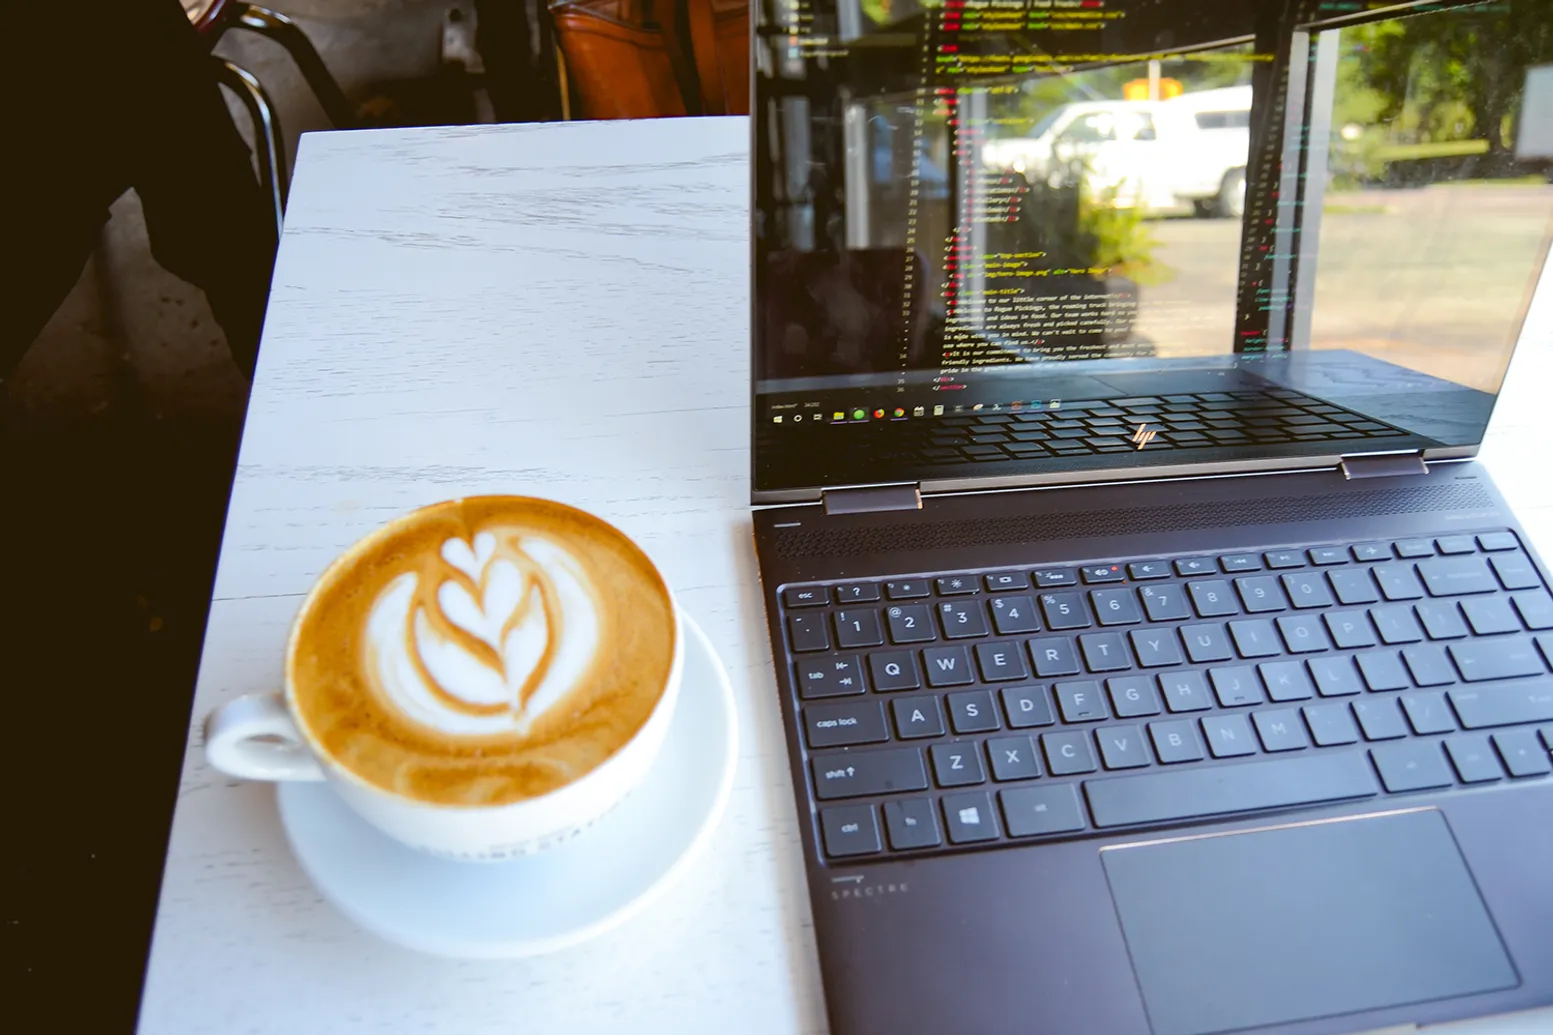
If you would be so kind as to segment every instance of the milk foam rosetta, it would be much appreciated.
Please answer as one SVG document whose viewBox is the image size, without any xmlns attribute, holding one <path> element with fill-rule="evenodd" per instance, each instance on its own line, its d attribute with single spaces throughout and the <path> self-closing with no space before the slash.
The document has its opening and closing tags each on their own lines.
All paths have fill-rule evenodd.
<svg viewBox="0 0 1553 1035">
<path fill-rule="evenodd" d="M 668 679 L 676 634 L 667 590 L 650 563 L 626 537 L 595 518 L 556 504 L 513 497 L 484 497 L 441 504 L 416 513 L 364 542 L 327 573 L 292 637 L 292 688 L 302 719 L 330 756 L 358 775 L 388 790 L 437 803 L 494 804 L 543 794 L 584 775 L 629 740 L 648 718 Z"/>
</svg>

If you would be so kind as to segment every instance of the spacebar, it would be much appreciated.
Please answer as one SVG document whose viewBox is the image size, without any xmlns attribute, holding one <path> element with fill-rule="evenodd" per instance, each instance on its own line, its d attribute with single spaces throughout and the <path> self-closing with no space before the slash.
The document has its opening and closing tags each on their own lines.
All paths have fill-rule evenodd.
<svg viewBox="0 0 1553 1035">
<path fill-rule="evenodd" d="M 1085 781 L 1085 789 L 1096 826 L 1104 827 L 1165 821 L 1372 796 L 1380 790 L 1364 752 L 1347 752 L 1245 764 L 1205 766 L 1191 769 Z"/>
</svg>

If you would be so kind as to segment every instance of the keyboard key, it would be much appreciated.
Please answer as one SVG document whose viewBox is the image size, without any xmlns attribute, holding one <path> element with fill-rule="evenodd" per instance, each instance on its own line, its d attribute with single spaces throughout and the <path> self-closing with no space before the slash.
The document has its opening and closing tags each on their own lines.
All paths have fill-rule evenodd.
<svg viewBox="0 0 1553 1035">
<path fill-rule="evenodd" d="M 1217 570 L 1214 559 L 1198 557 L 1192 558 L 1179 559 L 1174 562 L 1174 566 L 1178 575 L 1189 576 L 1211 573 Z"/>
<path fill-rule="evenodd" d="M 1132 718 L 1161 714 L 1161 704 L 1151 679 L 1145 675 L 1109 678 L 1106 685 L 1115 714 L 1120 718 Z"/>
<path fill-rule="evenodd" d="M 1414 616 L 1413 609 L 1405 604 L 1394 604 L 1371 608 L 1369 614 L 1382 642 L 1388 644 L 1417 643 L 1425 637 Z"/>
<path fill-rule="evenodd" d="M 1360 754 L 1346 751 L 1236 764 L 1229 779 L 1225 771 L 1214 766 L 1084 781 L 1084 787 L 1096 825 L 1104 827 L 1168 821 L 1375 796 L 1379 790 L 1373 773 Z"/>
<path fill-rule="evenodd" d="M 986 747 L 994 780 L 1002 782 L 1040 777 L 1040 769 L 1035 753 L 1034 742 L 1027 736 L 993 738 L 987 741 Z"/>
<path fill-rule="evenodd" d="M 1178 584 L 1144 587 L 1140 593 L 1149 619 L 1156 622 L 1190 618 L 1191 614 L 1184 591 Z"/>
<path fill-rule="evenodd" d="M 1119 633 L 1107 632 L 1079 635 L 1079 642 L 1088 670 L 1095 673 L 1124 670 L 1131 667 L 1131 659 L 1125 642 Z"/>
<path fill-rule="evenodd" d="M 1553 721 L 1553 684 L 1543 678 L 1491 686 L 1451 689 L 1447 694 L 1464 728 L 1473 729 Z"/>
<path fill-rule="evenodd" d="M 1289 551 L 1272 551 L 1264 553 L 1263 558 L 1267 567 L 1273 569 L 1285 569 L 1305 567 L 1305 557 L 1298 551 Z"/>
<path fill-rule="evenodd" d="M 1517 612 L 1526 628 L 1532 630 L 1541 630 L 1553 628 L 1553 601 L 1545 591 L 1538 591 L 1512 594 L 1511 599 Z"/>
<path fill-rule="evenodd" d="M 1134 630 L 1128 634 L 1139 665 L 1146 668 L 1163 666 L 1182 663 L 1183 657 L 1179 644 L 1169 629 L 1154 629 Z"/>
<path fill-rule="evenodd" d="M 1048 677 L 1079 674 L 1080 668 L 1072 639 L 1065 637 L 1043 637 L 1029 640 L 1028 645 L 1037 675 L 1043 677 Z"/>
<path fill-rule="evenodd" d="M 1014 635 L 1041 631 L 1041 627 L 1036 614 L 1034 599 L 1029 596 L 1004 596 L 991 599 L 991 608 L 993 625 L 999 635 Z"/>
<path fill-rule="evenodd" d="M 883 692 L 916 689 L 921 685 L 914 654 L 908 651 L 872 653 L 868 655 L 868 663 L 874 689 Z"/>
<path fill-rule="evenodd" d="M 1355 560 L 1362 562 L 1385 560 L 1392 560 L 1392 551 L 1387 543 L 1372 543 L 1360 544 L 1353 546 L 1351 552 Z"/>
<path fill-rule="evenodd" d="M 1461 638 L 1467 636 L 1467 629 L 1455 602 L 1421 602 L 1415 606 L 1415 611 L 1430 639 L 1442 639 Z"/>
<path fill-rule="evenodd" d="M 1208 715 L 1200 720 L 1203 735 L 1210 752 L 1215 758 L 1238 757 L 1258 753 L 1255 739 L 1244 713 Z"/>
<path fill-rule="evenodd" d="M 1330 645 L 1320 617 L 1316 615 L 1281 616 L 1275 620 L 1288 650 L 1292 653 L 1299 653 L 1326 650 Z"/>
<path fill-rule="evenodd" d="M 870 609 L 854 609 L 836 611 L 833 616 L 836 629 L 838 645 L 843 648 L 851 648 L 881 646 L 884 642 L 878 611 Z"/>
<path fill-rule="evenodd" d="M 1323 573 L 1315 572 L 1310 573 L 1286 574 L 1282 576 L 1283 585 L 1292 604 L 1296 608 L 1330 607 L 1334 602 Z"/>
<path fill-rule="evenodd" d="M 1238 652 L 1242 658 L 1272 657 L 1282 653 L 1281 642 L 1271 622 L 1265 619 L 1231 621 L 1228 626 Z"/>
<path fill-rule="evenodd" d="M 968 649 L 964 645 L 925 649 L 922 655 L 927 674 L 927 681 L 930 688 L 966 685 L 975 681 Z"/>
<path fill-rule="evenodd" d="M 1321 747 L 1351 744 L 1358 741 L 1358 732 L 1347 708 L 1339 703 L 1303 706 L 1302 711 L 1314 742 Z"/>
<path fill-rule="evenodd" d="M 797 665 L 800 696 L 805 699 L 810 699 L 866 693 L 866 689 L 856 655 L 850 656 L 828 657 L 800 660 Z"/>
<path fill-rule="evenodd" d="M 1094 565 L 1079 569 L 1082 579 L 1086 584 L 1117 582 L 1124 581 L 1125 575 L 1120 565 L 1110 564 L 1112 565 Z"/>
<path fill-rule="evenodd" d="M 1202 747 L 1195 730 L 1195 723 L 1185 720 L 1148 723 L 1148 728 L 1157 756 L 1162 763 L 1171 764 L 1202 760 L 1204 756 Z"/>
<path fill-rule="evenodd" d="M 1034 579 L 1036 588 L 1045 588 L 1077 585 L 1078 580 L 1074 569 L 1042 569 L 1034 572 Z"/>
<path fill-rule="evenodd" d="M 1162 674 L 1157 677 L 1168 710 L 1173 713 L 1179 713 L 1206 710 L 1212 708 L 1212 700 L 1206 681 L 1200 672 L 1185 671 L 1171 674 Z"/>
<path fill-rule="evenodd" d="M 1481 735 L 1464 735 L 1448 738 L 1444 742 L 1446 751 L 1461 781 L 1465 783 L 1493 782 L 1504 778 L 1504 772 L 1487 736 Z"/>
<path fill-rule="evenodd" d="M 1394 793 L 1454 786 L 1454 778 L 1439 744 L 1433 741 L 1405 741 L 1400 743 L 1377 746 L 1371 749 L 1371 754 L 1382 781 L 1389 792 Z"/>
<path fill-rule="evenodd" d="M 1522 637 L 1452 643 L 1447 648 L 1458 671 L 1464 680 L 1471 682 L 1545 674 L 1546 670 L 1531 642 Z"/>
<path fill-rule="evenodd" d="M 1519 541 L 1513 533 L 1507 532 L 1498 532 L 1496 533 L 1484 533 L 1477 536 L 1478 545 L 1484 551 L 1502 551 L 1516 549 L 1519 545 Z"/>
<path fill-rule="evenodd" d="M 1420 599 L 1424 596 L 1423 588 L 1413 571 L 1411 565 L 1402 564 L 1376 565 L 1371 571 L 1385 599 L 1389 601 Z"/>
<path fill-rule="evenodd" d="M 1544 745 L 1553 754 L 1553 725 L 1548 726 L 1544 726 L 1540 728 L 1540 735 Z"/>
<path fill-rule="evenodd" d="M 896 698 L 891 704 L 897 735 L 903 739 L 911 739 L 944 735 L 945 729 L 937 698 L 932 696 L 915 696 L 917 697 Z"/>
<path fill-rule="evenodd" d="M 985 782 L 985 776 L 982 765 L 979 745 L 973 741 L 958 742 L 934 745 L 929 749 L 936 781 L 940 787 L 952 787 L 973 785 Z"/>
<path fill-rule="evenodd" d="M 1025 728 L 1050 725 L 1056 721 L 1045 688 L 1041 686 L 1005 687 L 1000 692 L 1008 725 L 1012 728 Z"/>
<path fill-rule="evenodd" d="M 894 748 L 859 752 L 851 752 L 814 757 L 811 761 L 816 798 L 829 799 L 928 789 L 927 776 L 920 751 L 915 748 Z"/>
<path fill-rule="evenodd" d="M 1417 644 L 1403 648 L 1402 657 L 1415 684 L 1421 687 L 1444 685 L 1456 682 L 1455 674 L 1446 656 L 1443 648 L 1434 644 Z"/>
<path fill-rule="evenodd" d="M 824 748 L 883 742 L 889 739 L 881 702 L 876 699 L 867 698 L 859 700 L 809 705 L 802 709 L 807 738 L 810 748 Z"/>
<path fill-rule="evenodd" d="M 1227 708 L 1262 703 L 1262 692 L 1255 674 L 1249 666 L 1211 667 L 1207 674 L 1220 705 Z"/>
<path fill-rule="evenodd" d="M 1396 739 L 1407 735 L 1406 723 L 1395 698 L 1373 698 L 1354 702 L 1352 708 L 1366 739 L 1373 741 Z"/>
<path fill-rule="evenodd" d="M 1230 660 L 1234 654 L 1224 626 L 1219 624 L 1204 624 L 1180 627 L 1179 631 L 1190 660 L 1195 663 Z"/>
<path fill-rule="evenodd" d="M 1442 558 L 1420 561 L 1416 568 L 1430 596 L 1437 597 L 1494 592 L 1498 585 L 1483 560 L 1476 556 Z"/>
<path fill-rule="evenodd" d="M 1000 728 L 999 718 L 990 690 L 979 689 L 948 694 L 946 700 L 953 729 L 956 733 L 963 734 L 992 731 Z"/>
<path fill-rule="evenodd" d="M 1348 553 L 1343 547 L 1327 547 L 1325 548 L 1313 548 L 1307 551 L 1311 562 L 1316 565 L 1321 566 L 1344 564 L 1348 562 Z"/>
<path fill-rule="evenodd" d="M 1489 562 L 1504 588 L 1511 590 L 1538 588 L 1542 586 L 1541 578 L 1526 556 L 1518 552 L 1490 555 Z"/>
<path fill-rule="evenodd" d="M 1288 709 L 1252 712 L 1252 718 L 1264 749 L 1270 753 L 1304 749 L 1311 745 L 1297 711 Z"/>
<path fill-rule="evenodd" d="M 1262 663 L 1257 668 L 1271 700 L 1278 702 L 1311 699 L 1314 695 L 1314 689 L 1302 665 L 1296 661 Z"/>
<path fill-rule="evenodd" d="M 1104 720 L 1110 718 L 1099 683 L 1093 681 L 1057 682 L 1053 688 L 1064 723 L 1075 723 Z"/>
<path fill-rule="evenodd" d="M 934 641 L 937 637 L 928 605 L 914 604 L 890 606 L 886 611 L 886 618 L 892 643 L 903 644 Z"/>
<path fill-rule="evenodd" d="M 1402 694 L 1400 702 L 1414 732 L 1423 735 L 1438 733 L 1454 732 L 1457 728 L 1443 693 L 1436 691 Z"/>
<path fill-rule="evenodd" d="M 1077 831 L 1085 829 L 1085 820 L 1074 784 L 1055 784 L 1005 789 L 999 793 L 1005 825 L 1010 837 L 1019 837 Z"/>
<path fill-rule="evenodd" d="M 889 801 L 883 806 L 886 828 L 891 849 L 898 851 L 934 847 L 941 845 L 941 836 L 939 831 L 936 810 L 931 799 L 917 798 Z"/>
<path fill-rule="evenodd" d="M 1243 553 L 1239 554 L 1224 555 L 1219 558 L 1220 569 L 1226 573 L 1232 573 L 1261 570 L 1262 565 L 1256 554 Z"/>
<path fill-rule="evenodd" d="M 1141 623 L 1143 619 L 1135 592 L 1130 587 L 1119 589 L 1095 590 L 1090 592 L 1091 602 L 1101 626 L 1111 626 Z"/>
<path fill-rule="evenodd" d="M 1329 572 L 1328 577 L 1339 602 L 1345 605 L 1352 605 L 1379 602 L 1379 595 L 1373 580 L 1367 569 L 1355 569 Z"/>
<path fill-rule="evenodd" d="M 1546 775 L 1553 771 L 1547 752 L 1539 742 L 1534 730 L 1516 730 L 1494 733 L 1491 737 L 1501 759 L 1512 777 L 1519 778 Z"/>
<path fill-rule="evenodd" d="M 975 648 L 976 658 L 983 680 L 989 682 L 1025 679 L 1029 675 L 1024 659 L 1023 650 L 1017 642 L 977 644 Z"/>
<path fill-rule="evenodd" d="M 1395 542 L 1393 545 L 1397 556 L 1406 559 L 1432 557 L 1436 554 L 1432 541 L 1425 539 L 1412 539 Z"/>
<path fill-rule="evenodd" d="M 929 584 L 924 580 L 900 580 L 886 582 L 886 593 L 891 600 L 911 599 L 927 597 L 930 593 Z"/>
<path fill-rule="evenodd" d="M 1236 588 L 1246 611 L 1253 613 L 1275 612 L 1287 610 L 1287 605 L 1277 578 L 1272 576 L 1238 578 L 1234 580 Z"/>
<path fill-rule="evenodd" d="M 969 594 L 977 592 L 977 583 L 974 577 L 969 575 L 953 575 L 940 577 L 935 580 L 935 585 L 939 595 L 947 596 Z"/>
<path fill-rule="evenodd" d="M 1168 577 L 1170 573 L 1169 565 L 1161 560 L 1148 560 L 1144 561 L 1133 562 L 1128 565 L 1128 573 L 1132 579 L 1141 581 Z"/>
<path fill-rule="evenodd" d="M 1040 602 L 1048 628 L 1054 631 L 1075 629 L 1089 627 L 1091 622 L 1081 593 L 1048 593 L 1040 595 Z"/>
<path fill-rule="evenodd" d="M 836 602 L 843 605 L 848 604 L 880 601 L 880 590 L 877 583 L 866 583 L 850 583 L 837 586 L 834 591 Z"/>
<path fill-rule="evenodd" d="M 1403 689 L 1409 687 L 1411 683 L 1398 653 L 1394 651 L 1380 651 L 1356 655 L 1354 659 L 1358 666 L 1366 684 L 1371 691 L 1385 691 Z"/>
<path fill-rule="evenodd" d="M 945 796 L 942 803 L 950 843 L 957 844 L 979 842 L 997 839 L 999 835 L 997 820 L 993 813 L 988 796 L 985 792 Z"/>
<path fill-rule="evenodd" d="M 957 600 L 944 602 L 936 606 L 944 636 L 949 639 L 959 639 L 981 637 L 990 634 L 984 609 L 980 600 Z"/>
<path fill-rule="evenodd" d="M 827 603 L 827 595 L 824 587 L 812 586 L 796 586 L 784 588 L 782 596 L 784 605 L 794 608 L 820 606 Z"/>
<path fill-rule="evenodd" d="M 872 806 L 858 805 L 820 809 L 820 818 L 827 856 L 838 858 L 879 853 L 882 849 L 879 831 Z"/>
<path fill-rule="evenodd" d="M 1087 733 L 1083 731 L 1063 732 L 1042 734 L 1040 739 L 1048 773 L 1057 776 L 1094 772 L 1097 766 Z"/>
<path fill-rule="evenodd" d="M 1193 581 L 1188 584 L 1188 589 L 1198 616 L 1203 618 L 1228 616 L 1238 614 L 1239 609 L 1231 592 L 1229 583 L 1224 581 Z"/>
<path fill-rule="evenodd" d="M 990 573 L 983 576 L 984 585 L 988 591 L 995 592 L 1028 589 L 1031 582 L 1025 573 L 1017 571 L 1007 572 Z"/>
<path fill-rule="evenodd" d="M 1476 634 L 1483 635 L 1520 631 L 1521 624 L 1508 599 L 1503 597 L 1485 598 L 1461 600 L 1460 607 L 1469 625 Z"/>
<path fill-rule="evenodd" d="M 1150 758 L 1140 729 L 1135 726 L 1116 726 L 1099 729 L 1095 734 L 1104 768 L 1112 770 L 1144 767 L 1150 764 Z"/>
<path fill-rule="evenodd" d="M 1476 544 L 1473 537 L 1468 535 L 1456 535 L 1437 538 L 1435 542 L 1440 553 L 1447 555 L 1468 554 L 1476 552 Z"/>
<path fill-rule="evenodd" d="M 829 649 L 830 639 L 825 623 L 823 613 L 788 615 L 787 623 L 790 645 L 793 652 L 798 653 Z"/>
<path fill-rule="evenodd" d="M 1362 647 L 1375 646 L 1378 642 L 1366 611 L 1354 610 L 1352 611 L 1328 611 L 1322 616 L 1328 632 L 1335 646 L 1341 649 L 1350 649 Z"/>
<path fill-rule="evenodd" d="M 1310 658 L 1306 664 L 1316 684 L 1319 693 L 1325 697 L 1350 695 L 1361 693 L 1364 688 L 1350 658 L 1343 656 Z"/>
</svg>

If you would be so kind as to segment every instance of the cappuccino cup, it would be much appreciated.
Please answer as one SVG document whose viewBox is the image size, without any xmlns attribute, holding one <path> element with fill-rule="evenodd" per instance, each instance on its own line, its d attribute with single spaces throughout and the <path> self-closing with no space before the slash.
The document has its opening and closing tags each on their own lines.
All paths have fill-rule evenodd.
<svg viewBox="0 0 1553 1035">
<path fill-rule="evenodd" d="M 483 496 L 441 502 L 402 516 L 355 544 L 323 573 L 303 603 L 290 632 L 285 658 L 283 693 L 246 695 L 215 709 L 205 723 L 205 757 L 219 771 L 244 779 L 327 781 L 351 809 L 392 838 L 433 855 L 464 860 L 498 860 L 534 852 L 580 831 L 612 809 L 640 783 L 661 747 L 677 698 L 683 663 L 683 632 L 670 590 L 650 560 L 628 537 L 599 518 L 559 503 L 518 496 Z"/>
</svg>

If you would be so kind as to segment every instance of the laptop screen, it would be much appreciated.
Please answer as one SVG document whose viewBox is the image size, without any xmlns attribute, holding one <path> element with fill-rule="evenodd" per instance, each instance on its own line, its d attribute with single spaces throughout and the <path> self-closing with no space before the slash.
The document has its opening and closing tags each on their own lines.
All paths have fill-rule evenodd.
<svg viewBox="0 0 1553 1035">
<path fill-rule="evenodd" d="M 1166 465 L 1201 471 L 1420 449 L 1428 456 L 1467 455 L 1481 440 L 1553 230 L 1553 4 L 1545 0 L 1381 4 L 1337 0 L 764 0 L 758 5 L 754 137 L 754 487 L 758 499 L 805 498 L 823 487 L 905 482 L 948 488 L 1112 475 Z"/>
</svg>

